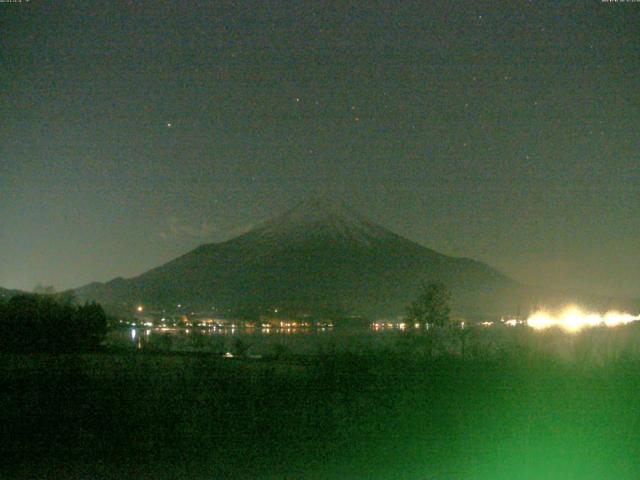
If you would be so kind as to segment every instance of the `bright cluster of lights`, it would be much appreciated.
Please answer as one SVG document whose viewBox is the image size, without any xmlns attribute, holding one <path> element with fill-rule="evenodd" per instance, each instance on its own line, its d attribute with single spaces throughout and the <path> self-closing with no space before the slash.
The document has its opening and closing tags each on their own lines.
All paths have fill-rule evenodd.
<svg viewBox="0 0 640 480">
<path fill-rule="evenodd" d="M 636 316 L 627 313 L 623 313 L 615 311 L 609 311 L 604 314 L 583 311 L 579 308 L 575 306 L 570 306 L 558 314 L 554 315 L 542 310 L 535 312 L 528 317 L 526 324 L 535 329 L 540 330 L 554 327 L 558 327 L 570 332 L 576 332 L 584 328 L 598 327 L 600 326 L 613 327 L 626 324 L 640 320 L 640 315 Z"/>
</svg>

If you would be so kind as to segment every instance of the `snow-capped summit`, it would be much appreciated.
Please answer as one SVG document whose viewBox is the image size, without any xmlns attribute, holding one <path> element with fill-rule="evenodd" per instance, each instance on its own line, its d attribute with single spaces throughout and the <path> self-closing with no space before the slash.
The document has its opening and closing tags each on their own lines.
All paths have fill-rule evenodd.
<svg viewBox="0 0 640 480">
<path fill-rule="evenodd" d="M 313 197 L 303 202 L 281 215 L 266 221 L 248 234 L 247 236 L 254 239 L 277 241 L 285 239 L 289 242 L 313 240 L 320 241 L 344 241 L 369 245 L 374 242 L 396 237 L 393 233 L 371 222 L 341 202 L 321 197 Z"/>
</svg>

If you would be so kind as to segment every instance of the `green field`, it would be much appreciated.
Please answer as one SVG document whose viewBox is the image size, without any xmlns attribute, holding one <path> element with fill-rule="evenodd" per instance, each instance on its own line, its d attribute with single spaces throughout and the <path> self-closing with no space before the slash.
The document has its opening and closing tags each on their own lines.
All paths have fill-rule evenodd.
<svg viewBox="0 0 640 480">
<path fill-rule="evenodd" d="M 2 478 L 114 478 L 191 479 L 219 478 L 328 479 L 640 479 L 640 360 L 634 355 L 618 355 L 601 362 L 572 361 L 523 348 L 503 351 L 487 357 L 446 355 L 435 358 L 386 351 L 313 355 L 275 360 L 237 360 L 202 354 L 122 353 L 64 354 L 5 354 L 0 357 L 0 445 Z M 575 352 L 581 351 L 575 340 L 571 340 Z"/>
</svg>

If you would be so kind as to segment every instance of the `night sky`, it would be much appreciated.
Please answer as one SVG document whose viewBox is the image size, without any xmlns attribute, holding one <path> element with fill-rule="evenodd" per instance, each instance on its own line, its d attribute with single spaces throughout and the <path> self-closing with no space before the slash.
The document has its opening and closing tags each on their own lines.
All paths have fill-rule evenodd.
<svg viewBox="0 0 640 480">
<path fill-rule="evenodd" d="M 107 1 L 25 0 L 21 3 L 0 3 L 0 287 L 31 289 L 39 283 L 60 289 L 139 274 L 202 243 L 228 239 L 312 195 L 338 198 L 376 222 L 439 252 L 482 260 L 522 282 L 640 297 L 640 3 L 511 1 L 360 1 Z"/>
</svg>

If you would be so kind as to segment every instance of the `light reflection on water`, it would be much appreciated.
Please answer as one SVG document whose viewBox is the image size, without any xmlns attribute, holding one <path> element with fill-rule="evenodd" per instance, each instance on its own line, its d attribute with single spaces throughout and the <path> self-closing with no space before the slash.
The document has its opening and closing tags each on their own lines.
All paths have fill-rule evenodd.
<svg viewBox="0 0 640 480">
<path fill-rule="evenodd" d="M 110 332 L 107 337 L 107 345 L 119 347 L 133 347 L 138 349 L 162 351 L 197 351 L 217 353 L 221 354 L 243 350 L 252 355 L 266 355 L 278 352 L 301 354 L 376 348 L 391 346 L 397 339 L 397 331 L 382 332 L 365 327 L 343 328 L 336 329 L 328 327 L 280 328 L 230 328 L 189 328 L 164 327 L 148 328 L 132 327 Z"/>
</svg>

